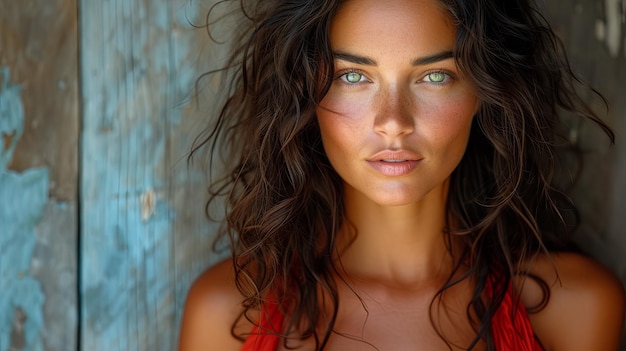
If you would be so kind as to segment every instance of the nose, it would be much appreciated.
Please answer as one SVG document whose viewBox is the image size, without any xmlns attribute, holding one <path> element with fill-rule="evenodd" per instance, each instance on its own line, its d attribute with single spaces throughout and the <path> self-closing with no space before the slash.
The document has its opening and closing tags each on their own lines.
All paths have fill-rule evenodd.
<svg viewBox="0 0 626 351">
<path fill-rule="evenodd" d="M 414 130 L 415 126 L 413 108 L 410 97 L 406 96 L 408 94 L 400 89 L 389 89 L 384 94 L 380 94 L 379 99 L 379 105 L 380 107 L 376 113 L 374 124 L 374 128 L 377 133 L 389 137 L 394 137 L 411 134 Z"/>
</svg>

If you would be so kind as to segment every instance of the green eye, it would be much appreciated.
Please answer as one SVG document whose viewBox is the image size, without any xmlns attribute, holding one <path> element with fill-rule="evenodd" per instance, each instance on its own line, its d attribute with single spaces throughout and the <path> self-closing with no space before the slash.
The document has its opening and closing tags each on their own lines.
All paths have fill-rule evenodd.
<svg viewBox="0 0 626 351">
<path fill-rule="evenodd" d="M 437 83 L 441 83 L 445 81 L 447 76 L 447 74 L 443 72 L 432 72 L 427 75 L 428 80 L 431 82 Z"/>
<path fill-rule="evenodd" d="M 357 72 L 350 72 L 343 75 L 345 76 L 345 80 L 349 83 L 357 83 L 361 81 L 363 79 L 363 75 Z"/>
</svg>

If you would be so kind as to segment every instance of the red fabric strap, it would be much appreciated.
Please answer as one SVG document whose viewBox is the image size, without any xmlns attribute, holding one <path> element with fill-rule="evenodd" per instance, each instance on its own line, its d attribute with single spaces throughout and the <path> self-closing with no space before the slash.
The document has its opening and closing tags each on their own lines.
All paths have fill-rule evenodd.
<svg viewBox="0 0 626 351">
<path fill-rule="evenodd" d="M 542 351 L 543 349 L 535 337 L 526 309 L 519 298 L 518 299 L 511 285 L 501 304 L 492 319 L 492 331 L 495 348 L 499 351 Z M 276 351 L 280 338 L 277 334 L 281 333 L 283 317 L 276 302 L 266 302 L 263 307 L 258 323 L 253 329 L 240 351 Z"/>
<path fill-rule="evenodd" d="M 280 338 L 277 334 L 281 333 L 283 318 L 283 316 L 278 307 L 278 303 L 271 301 L 273 302 L 266 302 L 263 306 L 259 320 L 257 322 L 258 325 L 253 328 L 251 333 L 245 342 L 241 350 L 242 351 L 276 351 Z"/>
<path fill-rule="evenodd" d="M 535 336 L 525 307 L 514 291 L 512 286 L 509 286 L 508 292 L 504 297 L 502 303 L 492 318 L 492 332 L 495 349 L 499 351 L 541 351 L 543 349 Z"/>
</svg>

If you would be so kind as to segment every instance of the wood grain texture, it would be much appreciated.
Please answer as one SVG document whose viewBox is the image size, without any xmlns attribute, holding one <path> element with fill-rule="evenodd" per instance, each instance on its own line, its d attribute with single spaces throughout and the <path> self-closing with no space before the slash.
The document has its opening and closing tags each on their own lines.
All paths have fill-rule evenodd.
<svg viewBox="0 0 626 351">
<path fill-rule="evenodd" d="M 203 214 L 206 191 L 205 177 L 196 169 L 187 167 L 186 156 L 194 139 L 206 125 L 191 98 L 195 82 L 215 53 L 204 30 L 193 28 L 189 22 L 202 23 L 207 6 L 183 0 L 129 0 L 84 1 L 80 5 L 83 118 L 81 167 L 81 256 L 82 331 L 80 345 L 83 350 L 175 350 L 182 306 L 190 281 L 217 258 L 210 251 L 213 231 Z"/>
<path fill-rule="evenodd" d="M 0 170 L 0 292 L 0 350 L 74 350 L 77 344 L 77 220 L 76 216 L 78 129 L 76 2 L 72 0 L 28 0 L 22 1 L 0 0 L 0 65 L 4 74 L 0 96 L 0 124 L 3 160 Z"/>
<path fill-rule="evenodd" d="M 62 202 L 76 201 L 78 134 L 77 65 L 77 25 L 76 0 L 26 0 L 22 1 L 0 0 L 0 65 L 10 67 L 12 78 L 22 86 L 25 115 L 27 119 L 24 133 L 15 152 L 10 168 L 17 171 L 22 171 L 32 167 L 44 166 L 50 169 L 50 197 Z"/>
<path fill-rule="evenodd" d="M 607 100 L 609 109 L 607 114 L 601 102 L 588 91 L 584 94 L 604 119 L 616 132 L 616 145 L 611 147 L 602 133 L 590 122 L 572 125 L 570 132 L 580 148 L 584 151 L 582 169 L 578 182 L 571 193 L 580 210 L 582 217 L 582 224 L 576 238 L 585 250 L 610 267 L 626 282 L 626 262 L 623 255 L 626 250 L 626 179 L 626 2 L 611 0 L 604 1 L 588 0 L 546 2 L 546 14 L 565 44 L 574 70 L 582 79 L 600 92 Z"/>
<path fill-rule="evenodd" d="M 580 210 L 582 221 L 575 238 L 583 250 L 597 259 L 611 269 L 626 283 L 626 260 L 624 256 L 626 249 L 626 177 L 626 0 L 563 0 L 559 1 L 545 1 L 546 14 L 563 41 L 565 45 L 575 71 L 581 78 L 599 91 L 606 99 L 609 105 L 609 109 L 604 118 L 616 132 L 616 145 L 610 148 L 606 139 L 591 123 L 573 124 L 570 133 L 577 141 L 579 147 L 583 150 L 583 168 L 571 195 Z M 589 101 L 601 112 L 605 111 L 600 102 L 591 94 L 587 94 Z M 626 350 L 626 329 L 623 334 L 621 350 Z"/>
</svg>

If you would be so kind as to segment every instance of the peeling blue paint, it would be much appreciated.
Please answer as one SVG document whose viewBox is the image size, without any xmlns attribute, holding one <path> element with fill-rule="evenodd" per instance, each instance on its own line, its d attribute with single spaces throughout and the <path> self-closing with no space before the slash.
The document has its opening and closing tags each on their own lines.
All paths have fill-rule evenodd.
<svg viewBox="0 0 626 351">
<path fill-rule="evenodd" d="M 10 73 L 8 67 L 0 67 L 1 78 L 0 95 L 0 137 L 5 138 L 10 136 L 10 142 L 5 150 L 4 140 L 1 140 L 2 144 L 0 147 L 0 169 L 5 169 L 10 161 L 17 143 L 23 132 L 24 128 L 24 111 L 20 96 L 21 86 L 10 84 Z"/>
<path fill-rule="evenodd" d="M 30 268 L 36 243 L 35 227 L 42 217 L 48 198 L 49 173 L 47 169 L 41 168 L 31 169 L 19 174 L 8 170 L 7 166 L 11 159 L 17 143 L 23 132 L 24 126 L 24 111 L 20 97 L 20 86 L 10 84 L 9 68 L 1 68 L 2 82 L 0 89 L 0 292 L 0 350 L 9 350 L 14 316 L 18 308 L 27 316 L 23 326 L 24 350 L 43 351 L 42 334 L 44 329 L 43 306 L 45 298 L 40 283 L 31 277 Z"/>
<path fill-rule="evenodd" d="M 182 7 L 183 1 L 174 2 L 166 1 L 126 1 L 119 0 L 107 2 L 81 1 L 82 13 L 91 14 L 82 24 L 80 28 L 90 36 L 82 40 L 87 47 L 97 47 L 102 49 L 84 50 L 82 61 L 88 63 L 85 72 L 87 81 L 105 81 L 111 83 L 98 86 L 101 111 L 85 111 L 88 116 L 98 116 L 99 130 L 108 132 L 122 127 L 117 116 L 124 115 L 137 119 L 152 117 L 145 114 L 152 107 L 144 105 L 159 96 L 162 102 L 171 102 L 170 109 L 161 111 L 162 118 L 175 126 L 180 123 L 180 112 L 173 108 L 186 100 L 198 75 L 197 68 L 181 62 L 195 62 L 186 55 L 199 52 L 191 49 L 197 44 L 190 32 L 195 30 L 188 25 L 177 27 L 181 14 L 189 12 L 196 16 L 198 4 L 189 4 Z M 94 22 L 94 14 L 99 14 L 99 23 Z M 95 97 L 83 95 L 86 100 Z M 85 95 L 90 92 L 82 90 Z"/>
<path fill-rule="evenodd" d="M 174 300 L 175 285 L 172 232 L 176 214 L 169 202 L 171 137 L 181 122 L 182 104 L 192 88 L 198 73 L 197 68 L 182 63 L 193 62 L 187 55 L 198 52 L 193 47 L 193 35 L 179 32 L 175 1 L 147 1 L 114 0 L 105 2 L 81 1 L 81 12 L 90 15 L 81 16 L 82 74 L 83 110 L 81 162 L 81 242 L 82 348 L 86 350 L 134 350 L 173 349 L 176 338 L 171 322 L 176 316 Z M 156 202 L 149 218 L 142 218 L 141 196 L 149 189 L 154 189 Z"/>
</svg>

